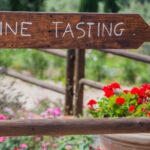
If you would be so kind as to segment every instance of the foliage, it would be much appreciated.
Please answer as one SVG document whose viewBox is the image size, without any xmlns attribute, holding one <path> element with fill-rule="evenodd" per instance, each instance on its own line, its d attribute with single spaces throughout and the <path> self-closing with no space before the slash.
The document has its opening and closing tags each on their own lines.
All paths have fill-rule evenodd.
<svg viewBox="0 0 150 150">
<path fill-rule="evenodd" d="M 21 136 L 23 137 L 0 137 L 0 149 L 5 150 L 84 150 L 95 149 L 94 144 L 94 136 L 64 136 L 59 137 L 45 136 L 31 136 L 27 137 Z M 23 118 L 26 119 L 40 119 L 44 118 L 48 119 L 61 118 L 65 117 L 63 115 L 62 109 L 59 107 L 54 105 L 49 107 L 47 107 L 47 105 L 42 106 L 44 102 L 40 103 L 42 102 L 38 103 L 36 109 L 36 113 L 25 111 L 27 110 L 19 110 L 12 113 L 16 115 L 13 115 L 13 117 L 10 113 L 0 114 L 0 120 L 3 120 L 12 119 L 10 120 Z M 42 110 L 41 108 L 39 107 L 42 107 Z M 44 108 L 45 106 L 45 109 L 43 109 Z"/>
<path fill-rule="evenodd" d="M 97 12 L 98 8 L 98 1 L 100 0 L 91 0 L 93 1 L 89 0 L 80 0 L 80 4 L 79 11 L 82 12 Z"/>
<path fill-rule="evenodd" d="M 104 11 L 107 12 L 118 12 L 120 8 L 119 7 L 117 1 L 118 0 L 109 1 L 111 0 L 105 0 L 103 1 L 104 3 Z"/>
<path fill-rule="evenodd" d="M 150 82 L 149 77 L 147 75 L 149 72 L 149 66 L 148 64 L 140 63 L 135 63 L 135 62 L 131 60 L 125 59 L 124 62 L 123 60 L 121 65 L 123 69 L 122 80 L 125 81 L 126 81 L 126 83 L 134 84 L 137 83 L 146 83 Z"/>
<path fill-rule="evenodd" d="M 33 0 L 9 0 L 10 8 L 10 10 L 15 11 L 22 11 L 20 10 L 25 11 L 37 11 L 41 10 L 44 0 L 35 0 L 37 1 Z"/>
<path fill-rule="evenodd" d="M 108 83 L 114 80 L 120 82 L 125 85 L 136 84 L 136 85 L 140 84 L 144 82 L 148 83 L 150 82 L 150 78 L 146 75 L 150 73 L 149 64 L 146 64 L 142 62 L 136 62 L 136 64 L 134 60 L 132 60 L 125 58 L 121 58 L 121 57 L 109 54 L 106 54 L 102 52 L 96 51 L 87 51 L 86 58 L 87 58 L 86 65 L 86 77 L 90 79 L 102 82 Z"/>
<path fill-rule="evenodd" d="M 33 50 L 34 51 L 30 51 L 29 54 L 29 56 L 24 58 L 24 63 L 25 61 L 24 66 L 24 68 L 31 71 L 32 74 L 37 76 L 41 78 L 44 78 L 44 72 L 48 67 L 48 60 L 46 59 L 44 54 Z"/>
<path fill-rule="evenodd" d="M 9 108 L 13 109 L 14 110 L 23 108 L 23 103 L 18 100 L 24 95 L 21 92 L 17 91 L 17 90 L 14 85 L 15 82 L 11 82 L 7 84 L 2 82 L 1 80 L 0 85 L 1 85 L 0 90 L 0 112 L 4 112 L 8 110 L 9 112 Z M 4 78 L 2 77 L 1 77 L 2 79 Z"/>
<path fill-rule="evenodd" d="M 101 53 L 96 51 L 89 51 L 91 52 L 87 52 L 86 58 L 87 56 L 86 67 L 86 74 L 87 78 L 91 78 L 89 79 L 100 81 L 106 79 L 108 76 L 109 78 L 109 75 L 107 71 L 108 68 L 106 67 L 108 67 L 106 63 L 106 55 L 105 53 Z"/>
<path fill-rule="evenodd" d="M 9 0 L 0 0 L 1 3 L 0 8 L 1 11 L 6 11 L 10 10 Z"/>
<path fill-rule="evenodd" d="M 144 84 L 140 87 L 134 87 L 130 90 L 123 90 L 122 92 L 120 85 L 117 83 L 115 82 L 107 86 L 104 86 L 103 90 L 105 94 L 101 99 L 97 100 L 95 100 L 93 99 L 88 102 L 88 110 L 90 114 L 92 114 L 93 117 L 143 117 L 150 117 L 150 84 Z"/>
<path fill-rule="evenodd" d="M 0 66 L 9 67 L 19 71 L 27 71 L 31 73 L 31 75 L 35 76 L 41 79 L 46 79 L 50 78 L 55 80 L 56 81 L 60 81 L 65 82 L 65 60 L 62 59 L 62 58 L 44 53 L 43 52 L 32 49 L 4 49 L 6 50 L 1 50 L 0 53 L 1 58 L 0 59 Z M 61 75 L 60 73 L 61 71 Z"/>
<path fill-rule="evenodd" d="M 58 150 L 67 150 L 67 147 L 73 150 L 89 150 L 91 146 L 92 149 L 92 145 L 94 142 L 94 140 L 92 136 L 85 136 L 81 135 L 79 136 L 68 136 L 60 138 L 59 143 L 58 141 L 59 145 Z"/>
<path fill-rule="evenodd" d="M 90 148 L 93 149 L 92 146 L 93 142 L 93 136 L 74 136 L 56 137 L 40 136 L 30 137 L 32 136 L 27 137 L 21 136 L 23 137 L 11 137 L 4 139 L 4 141 L 0 143 L 0 149 L 7 150 L 69 150 L 89 150 Z M 20 148 L 24 145 L 25 148 Z M 0 137 L 0 138 L 4 138 L 5 137 Z"/>
<path fill-rule="evenodd" d="M 54 0 L 45 0 L 44 3 L 44 7 L 45 11 L 52 12 L 77 12 L 79 7 L 79 4 L 80 0 L 75 0 L 71 1 L 67 0 L 62 0 L 58 1 Z"/>
<path fill-rule="evenodd" d="M 142 3 L 138 0 L 134 0 L 129 2 L 128 1 L 128 5 L 122 5 L 120 4 L 121 9 L 120 10 L 121 13 L 138 13 L 148 22 L 146 23 L 150 23 L 150 8 L 149 10 L 150 6 L 150 2 L 148 1 L 144 1 L 146 2 Z"/>
<path fill-rule="evenodd" d="M 0 66 L 6 67 L 11 66 L 13 59 L 12 61 L 12 57 L 9 52 L 10 51 L 5 51 L 5 53 L 2 49 L 0 52 L 0 57 L 1 55 L 0 60 Z M 9 59 L 8 60 L 8 58 L 9 58 Z"/>
</svg>

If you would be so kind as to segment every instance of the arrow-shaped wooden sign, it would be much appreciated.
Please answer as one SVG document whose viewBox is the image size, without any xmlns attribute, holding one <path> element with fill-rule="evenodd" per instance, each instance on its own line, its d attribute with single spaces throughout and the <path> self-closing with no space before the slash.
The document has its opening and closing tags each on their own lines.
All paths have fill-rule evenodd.
<svg viewBox="0 0 150 150">
<path fill-rule="evenodd" d="M 136 14 L 108 14 L 86 13 L 40 13 L 18 12 L 0 12 L 0 47 L 3 48 L 81 48 L 79 49 L 89 48 L 116 49 L 137 48 L 145 42 L 150 42 L 150 26 L 144 21 L 140 15 Z"/>
</svg>

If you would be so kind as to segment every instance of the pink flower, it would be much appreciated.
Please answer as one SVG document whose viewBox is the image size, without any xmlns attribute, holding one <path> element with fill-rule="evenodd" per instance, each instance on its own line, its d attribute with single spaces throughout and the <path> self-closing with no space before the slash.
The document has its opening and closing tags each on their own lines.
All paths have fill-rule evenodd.
<svg viewBox="0 0 150 150">
<path fill-rule="evenodd" d="M 53 111 L 53 109 L 52 108 L 48 108 L 46 111 L 46 113 L 51 115 Z"/>
<path fill-rule="evenodd" d="M 6 116 L 2 114 L 0 114 L 0 120 L 4 120 L 8 119 L 7 116 Z"/>
<path fill-rule="evenodd" d="M 0 137 L 0 143 L 2 143 L 6 141 L 6 137 Z"/>
<path fill-rule="evenodd" d="M 54 108 L 52 112 L 52 114 L 54 117 L 62 115 L 61 114 L 61 109 L 59 108 Z"/>
<path fill-rule="evenodd" d="M 21 143 L 19 147 L 22 149 L 27 149 L 28 148 L 27 144 L 23 143 L 22 144 Z"/>
<path fill-rule="evenodd" d="M 10 115 L 14 116 L 15 115 L 14 111 L 10 108 L 8 107 L 6 107 L 2 110 L 4 110 L 4 112 L 8 113 Z"/>
<path fill-rule="evenodd" d="M 37 141 L 37 142 L 42 140 L 42 136 L 36 136 L 34 137 L 35 139 L 33 140 Z"/>
<path fill-rule="evenodd" d="M 48 145 L 50 144 L 46 143 L 42 143 L 41 148 L 42 146 L 42 150 L 48 150 Z"/>
</svg>

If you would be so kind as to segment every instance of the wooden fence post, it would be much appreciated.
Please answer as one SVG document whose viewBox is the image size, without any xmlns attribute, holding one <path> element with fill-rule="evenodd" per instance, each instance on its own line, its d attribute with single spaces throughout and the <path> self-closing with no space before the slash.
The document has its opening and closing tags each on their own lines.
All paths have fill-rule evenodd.
<svg viewBox="0 0 150 150">
<path fill-rule="evenodd" d="M 65 115 L 72 115 L 73 113 L 73 103 L 74 87 L 74 76 L 75 60 L 75 50 L 71 49 L 70 48 L 67 52 L 67 59 L 66 74 L 66 87 L 65 102 Z"/>
<path fill-rule="evenodd" d="M 82 115 L 83 111 L 83 98 L 84 86 L 83 84 L 79 84 L 80 79 L 84 78 L 85 74 L 85 50 L 83 49 L 78 49 L 77 51 L 76 49 L 76 54 L 75 69 L 75 115 L 77 116 Z"/>
</svg>

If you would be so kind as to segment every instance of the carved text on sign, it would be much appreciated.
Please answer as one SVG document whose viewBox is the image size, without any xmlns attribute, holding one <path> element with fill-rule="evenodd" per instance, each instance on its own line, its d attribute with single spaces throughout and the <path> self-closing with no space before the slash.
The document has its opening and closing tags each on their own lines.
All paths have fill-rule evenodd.
<svg viewBox="0 0 150 150">
<path fill-rule="evenodd" d="M 92 36 L 93 27 L 94 28 L 96 28 L 96 35 L 93 36 L 100 37 L 104 37 L 109 36 L 107 37 L 116 36 L 122 36 L 123 34 L 124 29 L 125 31 L 124 24 L 123 22 L 115 23 L 117 24 L 111 23 L 106 23 L 108 24 L 99 22 L 98 23 L 90 22 L 80 22 L 78 23 L 74 26 L 73 27 L 71 23 L 67 23 L 64 29 L 64 31 L 62 35 L 58 32 L 58 30 L 64 23 L 65 22 L 61 22 L 57 21 L 59 22 L 53 22 L 51 23 L 55 25 L 55 37 L 57 38 L 61 38 L 59 37 L 63 38 L 68 34 L 71 36 L 69 37 L 75 38 L 75 32 L 77 31 L 81 34 L 76 37 L 78 39 L 80 39 L 86 37 L 91 38 Z M 86 29 L 83 28 L 83 24 L 85 28 L 86 25 Z"/>
<path fill-rule="evenodd" d="M 71 23 L 67 23 L 64 29 L 64 31 L 62 35 L 58 32 L 59 26 L 60 28 L 63 23 L 64 25 L 64 22 L 56 21 L 58 22 L 51 22 L 50 25 L 50 29 L 52 24 L 56 25 L 55 26 L 55 38 L 63 38 L 68 34 L 71 36 L 69 37 L 80 39 L 86 37 L 91 38 L 93 34 L 93 28 L 96 28 L 96 35 L 93 36 L 100 37 L 104 37 L 109 36 L 107 37 L 116 36 L 122 36 L 125 29 L 124 27 L 124 23 L 123 22 L 115 23 L 117 24 L 109 23 L 105 23 L 97 22 L 99 23 L 89 22 L 80 22 L 78 23 L 74 26 L 73 27 Z M 6 35 L 11 34 L 16 35 L 20 34 L 22 36 L 32 36 L 32 33 L 29 33 L 28 29 L 32 24 L 32 22 L 20 22 L 22 23 L 15 22 L 15 24 L 13 26 L 7 22 L 6 23 L 0 22 L 0 35 Z M 80 33 L 79 34 L 76 38 L 75 33 L 76 31 Z M 82 25 L 86 26 L 86 29 L 82 27 L 84 26 Z"/>
<path fill-rule="evenodd" d="M 15 25 L 14 23 L 12 28 L 12 25 L 7 22 L 3 23 L 5 22 L 0 21 L 0 36 L 5 35 L 11 34 L 15 35 L 15 36 L 20 34 L 22 36 L 31 36 L 31 32 L 30 34 L 28 30 L 29 25 L 32 25 L 32 22 L 20 22 L 22 23 L 15 22 Z"/>
</svg>

